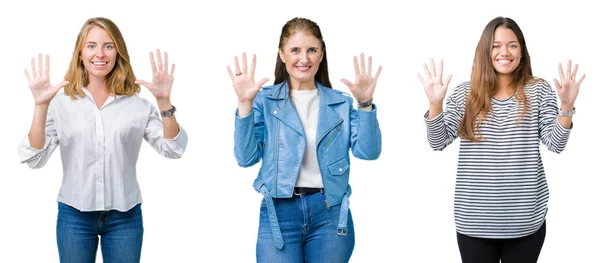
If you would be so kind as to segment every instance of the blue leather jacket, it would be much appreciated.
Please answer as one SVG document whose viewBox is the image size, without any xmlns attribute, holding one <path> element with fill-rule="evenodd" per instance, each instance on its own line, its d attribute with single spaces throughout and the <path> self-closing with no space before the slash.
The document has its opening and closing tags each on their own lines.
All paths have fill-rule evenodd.
<svg viewBox="0 0 600 263">
<path fill-rule="evenodd" d="M 306 139 L 303 126 L 296 110 L 289 98 L 287 81 L 279 84 L 262 88 L 254 99 L 253 110 L 248 116 L 241 118 L 236 114 L 234 142 L 235 159 L 241 167 L 251 166 L 262 160 L 262 164 L 257 178 L 254 183 L 254 188 L 264 195 L 277 248 L 284 246 L 278 225 L 272 198 L 292 198 L 306 146 Z M 371 112 L 353 109 L 353 98 L 345 93 L 324 86 L 317 82 L 320 96 L 317 131 L 317 157 L 325 190 L 326 206 L 330 207 L 341 204 L 340 220 L 337 233 L 343 235 L 347 232 L 346 225 L 348 206 L 348 198 L 352 192 L 348 183 L 350 168 L 349 148 L 356 158 L 368 160 L 378 159 L 381 151 L 381 134 L 376 115 L 377 109 L 374 104 Z"/>
</svg>

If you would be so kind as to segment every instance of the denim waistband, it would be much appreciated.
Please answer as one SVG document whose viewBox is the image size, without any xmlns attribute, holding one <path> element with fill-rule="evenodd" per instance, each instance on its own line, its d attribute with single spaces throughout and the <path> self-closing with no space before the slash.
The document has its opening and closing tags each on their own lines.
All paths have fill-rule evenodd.
<svg viewBox="0 0 600 263">
<path fill-rule="evenodd" d="M 283 249 L 284 242 L 278 222 L 273 200 L 268 190 L 264 184 L 261 184 L 257 191 L 261 193 L 264 197 L 267 209 L 269 221 L 275 245 L 279 249 Z M 347 224 L 349 205 L 349 194 L 350 193 L 346 192 L 343 197 L 342 202 L 340 208 L 340 217 L 339 217 L 337 233 L 339 235 L 346 235 L 348 232 Z"/>
</svg>

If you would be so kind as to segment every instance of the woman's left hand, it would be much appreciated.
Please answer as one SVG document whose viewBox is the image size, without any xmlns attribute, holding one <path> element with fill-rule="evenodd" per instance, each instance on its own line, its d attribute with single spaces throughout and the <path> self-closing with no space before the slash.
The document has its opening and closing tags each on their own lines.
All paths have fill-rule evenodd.
<svg viewBox="0 0 600 263">
<path fill-rule="evenodd" d="M 556 87 L 558 96 L 561 101 L 562 105 L 570 107 L 574 107 L 574 103 L 578 95 L 580 85 L 585 78 L 585 74 L 581 76 L 578 82 L 576 78 L 578 67 L 576 63 L 574 67 L 572 72 L 571 69 L 571 60 L 569 60 L 567 64 L 567 74 L 565 75 L 562 68 L 562 65 L 559 63 L 558 67 L 559 71 L 560 83 L 557 79 L 553 79 Z"/>
<path fill-rule="evenodd" d="M 366 102 L 372 99 L 377 82 L 379 76 L 382 68 L 380 65 L 374 77 L 372 77 L 372 59 L 370 55 L 368 58 L 368 66 L 365 66 L 364 54 L 361 53 L 360 58 L 360 67 L 358 60 L 356 56 L 354 56 L 355 80 L 353 84 L 348 79 L 341 79 L 341 83 L 342 82 L 347 85 L 350 91 L 354 97 L 358 102 Z"/>
<path fill-rule="evenodd" d="M 156 54 L 158 65 L 155 60 L 154 53 L 152 52 L 149 53 L 152 69 L 153 76 L 151 83 L 143 80 L 136 80 L 135 83 L 145 86 L 152 94 L 157 100 L 169 100 L 174 79 L 173 77 L 175 68 L 175 64 L 172 64 L 170 74 L 168 71 L 169 66 L 168 59 L 168 53 L 164 51 L 164 62 L 159 49 L 157 49 Z"/>
</svg>

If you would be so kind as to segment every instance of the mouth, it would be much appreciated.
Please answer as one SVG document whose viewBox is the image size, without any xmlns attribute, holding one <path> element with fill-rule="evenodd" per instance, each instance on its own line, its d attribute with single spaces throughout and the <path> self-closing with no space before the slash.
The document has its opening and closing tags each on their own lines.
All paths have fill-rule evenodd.
<svg viewBox="0 0 600 263">
<path fill-rule="evenodd" d="M 108 62 L 106 61 L 92 61 L 91 63 L 94 67 L 99 68 L 103 68 L 107 66 L 108 64 Z"/>
<path fill-rule="evenodd" d="M 310 66 L 296 66 L 297 69 L 301 72 L 306 72 L 312 67 Z"/>
<path fill-rule="evenodd" d="M 513 62 L 513 59 L 510 59 L 505 58 L 501 59 L 496 59 L 496 62 L 501 65 L 507 65 Z"/>
</svg>

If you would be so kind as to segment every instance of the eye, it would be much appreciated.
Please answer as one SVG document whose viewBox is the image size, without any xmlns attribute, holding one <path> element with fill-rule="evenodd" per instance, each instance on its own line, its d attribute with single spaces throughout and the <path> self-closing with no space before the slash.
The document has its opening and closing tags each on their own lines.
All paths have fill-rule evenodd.
<svg viewBox="0 0 600 263">
<path fill-rule="evenodd" d="M 510 48 L 515 48 L 519 47 L 515 44 L 511 45 L 510 44 Z"/>
<path fill-rule="evenodd" d="M 291 51 L 292 53 L 296 53 L 299 52 L 299 48 L 292 48 Z"/>
<path fill-rule="evenodd" d="M 500 48 L 500 45 L 493 45 L 492 49 L 493 48 L 496 49 Z"/>
<path fill-rule="evenodd" d="M 110 50 L 114 48 L 114 45 L 110 44 L 109 44 L 104 47 L 109 50 Z"/>
<path fill-rule="evenodd" d="M 315 48 L 309 48 L 308 52 L 311 53 L 316 53 L 317 51 L 317 49 Z"/>
<path fill-rule="evenodd" d="M 88 43 L 87 48 L 91 49 L 94 49 L 96 45 L 94 44 L 89 44 Z"/>
</svg>

